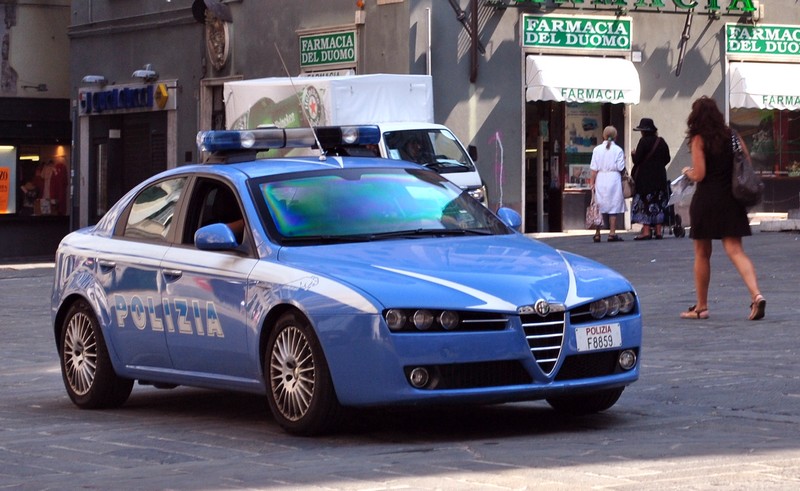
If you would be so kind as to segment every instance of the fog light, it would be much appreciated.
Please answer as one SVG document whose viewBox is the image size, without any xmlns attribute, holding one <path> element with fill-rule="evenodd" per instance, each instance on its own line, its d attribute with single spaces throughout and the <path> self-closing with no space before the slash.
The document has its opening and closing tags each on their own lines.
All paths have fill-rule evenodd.
<svg viewBox="0 0 800 491">
<path fill-rule="evenodd" d="M 620 367 L 625 370 L 629 370 L 633 368 L 636 364 L 637 358 L 635 352 L 632 350 L 625 350 L 620 353 L 618 361 Z"/>
<path fill-rule="evenodd" d="M 423 309 L 416 311 L 413 316 L 412 321 L 416 328 L 421 331 L 428 330 L 431 326 L 434 319 L 433 315 L 430 311 Z"/>
<path fill-rule="evenodd" d="M 426 369 L 422 367 L 418 367 L 413 369 L 410 373 L 409 380 L 412 386 L 416 388 L 421 388 L 425 387 L 428 383 L 430 379 L 429 373 Z"/>
<path fill-rule="evenodd" d="M 457 313 L 450 311 L 443 311 L 440 315 L 438 319 L 441 326 L 446 330 L 450 330 L 455 329 L 458 325 L 459 321 L 459 317 Z"/>
<path fill-rule="evenodd" d="M 385 315 L 385 319 L 390 330 L 394 331 L 398 331 L 402 329 L 406 323 L 407 317 L 404 311 L 396 309 L 389 309 Z"/>
</svg>

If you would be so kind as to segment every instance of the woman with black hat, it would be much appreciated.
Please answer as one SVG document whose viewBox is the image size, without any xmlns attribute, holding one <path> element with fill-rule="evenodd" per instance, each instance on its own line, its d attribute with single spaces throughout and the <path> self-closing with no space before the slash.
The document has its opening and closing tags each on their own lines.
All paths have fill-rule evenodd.
<svg viewBox="0 0 800 491">
<path fill-rule="evenodd" d="M 651 118 L 642 118 L 639 124 L 633 131 L 640 131 L 642 135 L 635 150 L 632 154 L 633 166 L 631 174 L 636 184 L 636 191 L 633 197 L 631 221 L 642 225 L 641 233 L 633 240 L 650 240 L 654 229 L 656 239 L 662 239 L 662 227 L 665 220 L 665 213 L 668 207 L 669 193 L 667 182 L 666 166 L 671 160 L 669 148 L 665 140 L 658 136 L 657 129 Z"/>
</svg>

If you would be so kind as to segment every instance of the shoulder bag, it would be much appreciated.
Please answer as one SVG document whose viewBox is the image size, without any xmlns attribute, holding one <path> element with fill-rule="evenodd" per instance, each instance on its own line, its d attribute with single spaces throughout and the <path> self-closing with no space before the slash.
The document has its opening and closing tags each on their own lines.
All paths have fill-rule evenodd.
<svg viewBox="0 0 800 491">
<path fill-rule="evenodd" d="M 732 131 L 731 136 L 733 152 L 732 187 L 732 192 L 735 199 L 747 208 L 758 204 L 762 201 L 764 185 L 759 175 L 755 173 L 750 159 L 743 149 L 738 133 Z"/>
<path fill-rule="evenodd" d="M 624 198 L 631 198 L 636 192 L 634 179 L 628 174 L 627 169 L 623 169 L 621 172 L 621 180 Z"/>
</svg>

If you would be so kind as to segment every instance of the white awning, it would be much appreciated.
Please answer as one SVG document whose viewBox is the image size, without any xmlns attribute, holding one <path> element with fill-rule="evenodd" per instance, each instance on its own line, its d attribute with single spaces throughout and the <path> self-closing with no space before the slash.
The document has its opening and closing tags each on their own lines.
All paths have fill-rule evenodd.
<svg viewBox="0 0 800 491">
<path fill-rule="evenodd" d="M 790 110 L 800 110 L 800 64 L 782 63 L 747 63 L 737 62 L 730 65 L 730 107 L 735 108 L 748 108 Z"/>
<path fill-rule="evenodd" d="M 622 58 L 613 58 L 527 55 L 526 60 L 526 101 L 548 100 L 563 102 L 599 102 L 633 104 L 638 104 L 640 99 L 640 83 L 638 73 L 632 62 Z"/>
</svg>

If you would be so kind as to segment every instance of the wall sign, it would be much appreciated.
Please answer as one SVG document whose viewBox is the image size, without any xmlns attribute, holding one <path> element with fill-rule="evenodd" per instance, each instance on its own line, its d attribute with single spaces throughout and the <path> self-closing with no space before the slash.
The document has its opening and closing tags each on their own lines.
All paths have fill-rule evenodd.
<svg viewBox="0 0 800 491">
<path fill-rule="evenodd" d="M 340 32 L 310 35 L 300 37 L 300 64 L 301 68 L 306 67 L 346 63 L 355 64 L 357 60 L 356 55 L 356 35 L 355 31 Z"/>
<path fill-rule="evenodd" d="M 137 84 L 108 86 L 97 89 L 84 88 L 79 90 L 79 109 L 80 115 L 87 115 L 126 112 L 139 112 L 176 109 L 176 98 L 169 92 L 167 83 L 145 84 Z M 176 82 L 168 84 L 174 87 Z"/>
<path fill-rule="evenodd" d="M 631 47 L 631 31 L 632 21 L 630 17 L 572 16 L 536 15 L 522 14 L 522 33 L 521 37 L 523 47 L 550 48 L 586 50 L 600 50 L 629 51 Z"/>
<path fill-rule="evenodd" d="M 731 54 L 751 54 L 778 56 L 785 55 L 795 56 L 800 54 L 800 26 L 729 24 L 725 25 L 726 45 L 726 53 Z"/>
</svg>

